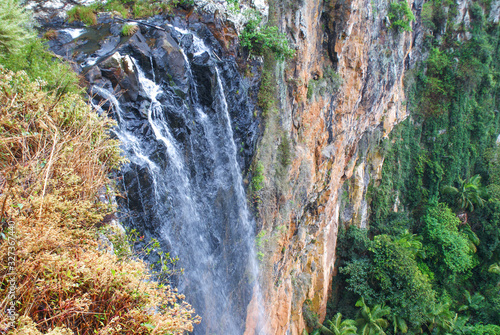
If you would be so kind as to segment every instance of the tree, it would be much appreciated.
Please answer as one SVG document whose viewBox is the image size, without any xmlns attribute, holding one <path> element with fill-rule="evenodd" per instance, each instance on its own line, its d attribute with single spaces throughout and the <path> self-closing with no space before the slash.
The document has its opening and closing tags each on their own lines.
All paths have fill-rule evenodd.
<svg viewBox="0 0 500 335">
<path fill-rule="evenodd" d="M 413 327 L 422 324 L 425 320 L 426 309 L 435 302 L 435 294 L 428 276 L 423 273 L 419 266 L 419 262 L 422 262 L 423 248 L 420 237 L 407 233 L 393 238 L 387 235 L 381 235 L 375 236 L 370 250 L 372 253 L 372 266 L 370 270 L 373 274 L 373 278 L 376 279 L 374 290 L 380 293 L 376 302 L 380 303 L 384 301 L 389 301 L 393 314 L 403 318 L 409 322 Z"/>
<path fill-rule="evenodd" d="M 397 334 L 398 330 L 402 332 L 403 333 L 407 333 L 408 331 L 408 327 L 406 322 L 402 317 L 395 315 L 392 316 L 392 321 L 394 329 L 394 334 Z"/>
<path fill-rule="evenodd" d="M 476 175 L 466 180 L 459 179 L 459 187 L 457 188 L 451 185 L 447 185 L 442 188 L 442 193 L 450 196 L 455 199 L 455 203 L 459 209 L 464 210 L 474 211 L 474 205 L 481 207 L 485 206 L 484 205 L 485 201 L 481 196 L 481 175 Z"/>
<path fill-rule="evenodd" d="M 457 320 L 457 314 L 449 310 L 450 304 L 449 302 L 445 303 L 440 303 L 436 304 L 429 309 L 428 314 L 429 321 L 427 327 L 430 332 L 440 334 L 445 334 L 452 331 Z"/>
<path fill-rule="evenodd" d="M 322 325 L 320 329 L 321 333 L 331 335 L 329 334 L 336 335 L 355 335 L 357 330 L 356 323 L 354 320 L 347 319 L 342 321 L 342 313 L 337 313 L 332 319 L 325 322 L 328 328 Z"/>
<path fill-rule="evenodd" d="M 446 281 L 454 278 L 456 274 L 463 273 L 470 269 L 474 266 L 473 257 L 473 249 L 471 249 L 470 241 L 467 235 L 459 231 L 458 228 L 460 221 L 450 209 L 444 204 L 441 203 L 436 206 L 429 209 L 423 220 L 425 225 L 424 230 L 424 242 L 427 257 L 434 272 L 440 273 L 443 280 L 451 275 Z"/>
<path fill-rule="evenodd" d="M 410 32 L 412 31 L 411 22 L 415 20 L 415 17 L 408 4 L 406 0 L 399 1 L 395 1 L 391 2 L 389 8 L 388 17 L 391 21 L 391 27 L 397 31 L 400 29 Z"/>
<path fill-rule="evenodd" d="M 362 297 L 357 301 L 356 306 L 361 308 L 359 312 L 359 317 L 356 321 L 361 335 L 376 335 L 385 334 L 384 329 L 388 327 L 388 321 L 383 317 L 390 313 L 390 308 L 384 304 L 380 305 L 376 305 L 372 308 L 367 306 L 363 297 Z"/>
<path fill-rule="evenodd" d="M 498 274 L 500 274 L 500 263 L 496 263 L 491 265 L 490 266 L 488 270 L 488 272 Z"/>
</svg>

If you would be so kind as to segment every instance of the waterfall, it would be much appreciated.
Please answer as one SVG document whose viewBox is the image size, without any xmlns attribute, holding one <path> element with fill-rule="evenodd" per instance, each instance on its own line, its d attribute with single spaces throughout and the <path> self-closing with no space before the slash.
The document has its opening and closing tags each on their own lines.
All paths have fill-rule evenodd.
<svg viewBox="0 0 500 335">
<path fill-rule="evenodd" d="M 195 328 L 195 334 L 243 334 L 247 307 L 257 282 L 258 268 L 254 250 L 255 224 L 248 209 L 238 155 L 240 148 L 235 142 L 235 135 L 225 88 L 232 84 L 224 81 L 222 63 L 212 58 L 211 50 L 202 39 L 189 31 L 171 27 L 176 34 L 185 63 L 186 76 L 189 88 L 185 97 L 155 74 L 153 57 L 142 63 L 152 67 L 151 73 L 141 67 L 141 61 L 131 59 L 137 78 L 139 95 L 136 102 L 127 101 L 111 89 L 95 85 L 90 89 L 96 103 L 106 101 L 119 123 L 113 133 L 121 141 L 123 150 L 129 161 L 122 169 L 120 178 L 125 194 L 122 204 L 123 218 L 129 225 L 160 241 L 163 248 L 179 258 L 178 266 L 184 269 L 183 274 L 175 278 L 175 283 L 202 318 L 202 323 Z M 183 42 L 184 38 L 192 40 L 186 51 Z"/>
</svg>

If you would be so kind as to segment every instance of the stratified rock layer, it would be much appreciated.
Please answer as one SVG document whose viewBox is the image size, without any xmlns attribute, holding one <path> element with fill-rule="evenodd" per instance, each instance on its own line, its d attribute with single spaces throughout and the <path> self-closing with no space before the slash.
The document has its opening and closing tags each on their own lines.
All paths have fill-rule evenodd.
<svg viewBox="0 0 500 335">
<path fill-rule="evenodd" d="M 289 185 L 276 192 L 269 192 L 259 206 L 259 213 L 265 233 L 260 248 L 265 255 L 262 261 L 262 279 L 268 319 L 268 334 L 301 334 L 306 325 L 306 313 L 317 313 L 322 321 L 326 313 L 326 307 L 334 266 L 339 213 L 339 192 L 344 181 L 356 173 L 358 177 L 358 195 L 354 196 L 356 213 L 363 213 L 364 164 L 356 166 L 358 143 L 363 135 L 376 129 L 385 137 L 399 121 L 407 117 L 403 87 L 403 75 L 406 67 L 413 66 L 420 56 L 418 52 L 412 51 L 415 43 L 422 43 L 418 16 L 423 2 L 409 3 L 418 19 L 413 24 L 413 32 L 398 31 L 392 28 L 387 17 L 388 1 L 353 0 L 324 2 L 315 0 L 275 5 L 275 16 L 296 46 L 297 56 L 277 73 L 280 90 L 280 125 L 292 142 L 293 152 L 288 175 Z M 257 152 L 276 151 L 279 147 L 260 144 Z M 246 334 L 252 334 L 252 308 L 249 308 Z M 366 220 L 366 215 L 356 214 L 355 223 L 360 224 Z M 384 159 L 379 156 L 373 170 L 379 169 Z M 272 188 L 271 176 L 267 175 L 267 187 Z M 331 84 L 336 81 L 342 82 L 338 90 Z"/>
</svg>

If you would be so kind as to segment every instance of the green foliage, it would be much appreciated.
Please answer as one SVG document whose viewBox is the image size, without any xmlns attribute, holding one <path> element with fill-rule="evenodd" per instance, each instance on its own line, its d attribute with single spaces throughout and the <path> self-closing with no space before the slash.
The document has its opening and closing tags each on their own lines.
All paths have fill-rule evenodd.
<svg viewBox="0 0 500 335">
<path fill-rule="evenodd" d="M 360 308 L 356 322 L 359 328 L 359 333 L 362 335 L 378 335 L 385 334 L 384 329 L 388 327 L 389 323 L 385 317 L 391 313 L 391 309 L 383 304 L 381 305 L 376 305 L 371 308 L 366 304 L 363 297 L 356 302 L 356 306 Z"/>
<path fill-rule="evenodd" d="M 194 5 L 194 0 L 108 0 L 106 1 L 93 3 L 89 6 L 76 6 L 67 12 L 68 16 L 68 22 L 81 21 L 88 25 L 95 25 L 97 22 L 97 13 L 102 11 L 118 13 L 123 18 L 131 17 L 136 18 L 141 18 L 148 17 L 164 13 L 169 13 L 176 7 L 188 8 Z"/>
<path fill-rule="evenodd" d="M 457 188 L 453 186 L 447 185 L 442 188 L 442 193 L 446 195 L 450 195 L 454 200 L 456 205 L 459 209 L 464 210 L 474 211 L 474 205 L 481 207 L 484 207 L 485 200 L 481 197 L 482 193 L 480 179 L 481 181 L 481 175 L 475 175 L 467 180 L 463 180 L 459 177 L 459 187 Z"/>
<path fill-rule="evenodd" d="M 353 320 L 348 319 L 342 320 L 342 313 L 337 313 L 332 319 L 324 322 L 325 325 L 320 326 L 320 331 L 322 334 L 343 335 L 355 335 L 357 331 L 356 322 Z"/>
<path fill-rule="evenodd" d="M 385 301 L 385 299 L 390 302 L 394 314 L 408 320 L 411 324 L 416 326 L 424 322 L 426 318 L 425 314 L 428 307 L 433 305 L 435 300 L 435 295 L 429 278 L 423 274 L 418 265 L 419 257 L 416 256 L 422 253 L 422 245 L 415 237 L 405 236 L 395 241 L 386 235 L 375 236 L 371 250 L 373 254 L 372 258 L 374 267 L 371 270 L 377 282 L 378 291 L 383 293 L 379 301 Z M 396 286 L 399 290 L 393 290 Z"/>
<path fill-rule="evenodd" d="M 431 261 L 431 266 L 434 271 L 442 274 L 441 278 L 448 281 L 453 281 L 457 274 L 463 274 L 468 270 L 472 268 L 474 264 L 473 259 L 473 250 L 471 250 L 468 239 L 466 235 L 458 231 L 458 227 L 460 221 L 449 208 L 442 204 L 438 206 L 431 208 L 423 219 L 425 223 L 424 231 L 426 250 L 427 255 Z"/>
<path fill-rule="evenodd" d="M 39 84 L 46 90 L 56 90 L 59 95 L 69 92 L 82 92 L 77 84 L 79 80 L 77 76 L 68 64 L 64 64 L 54 57 L 42 40 L 36 39 L 34 33 L 28 26 L 29 14 L 20 8 L 15 1 L 4 0 L 0 0 L 0 15 L 5 17 L 0 22 L 0 64 L 13 71 L 24 71 L 32 81 L 38 80 Z M 2 34 L 8 34 L 8 32 L 13 33 L 10 37 L 6 35 L 2 38 Z M 1 6 L 9 6 L 8 10 L 2 10 Z M 15 21 L 15 28 L 13 25 Z"/>
<path fill-rule="evenodd" d="M 421 17 L 422 23 L 424 27 L 432 31 L 437 28 L 436 27 L 433 21 L 434 10 L 433 3 L 431 2 L 427 2 L 422 5 Z"/>
<path fill-rule="evenodd" d="M 285 33 L 280 33 L 278 27 L 274 26 L 267 26 L 261 27 L 261 23 L 262 19 L 259 13 L 255 11 L 246 14 L 250 17 L 250 18 L 240 36 L 240 40 L 241 46 L 248 48 L 251 54 L 261 56 L 270 51 L 277 59 L 282 60 L 286 58 L 292 58 L 295 54 L 295 50 L 291 49 Z"/>
<path fill-rule="evenodd" d="M 388 17 L 391 22 L 390 28 L 394 29 L 397 31 L 401 30 L 406 31 L 412 31 L 411 22 L 415 20 L 415 17 L 408 4 L 406 0 L 396 0 L 390 3 L 389 8 Z"/>
<path fill-rule="evenodd" d="M 378 149 L 385 157 L 381 180 L 369 185 L 370 219 L 368 236 L 373 240 L 363 244 L 366 248 L 355 247 L 353 242 L 362 240 L 340 230 L 337 254 L 340 272 L 334 280 L 341 295 L 334 300 L 333 310 L 342 312 L 349 317 L 353 317 L 352 311 L 344 306 L 354 303 L 354 296 L 363 296 L 368 304 L 381 304 L 385 301 L 391 308 L 391 321 L 395 333 L 404 331 L 404 327 L 396 327 L 400 320 L 407 322 L 408 333 L 453 334 L 495 334 L 500 318 L 500 290 L 496 264 L 500 264 L 500 148 L 495 144 L 500 128 L 500 116 L 497 112 L 500 93 L 499 26 L 486 22 L 488 4 L 474 0 L 470 7 L 471 23 L 470 40 L 456 41 L 456 33 L 464 34 L 464 27 L 455 27 L 451 24 L 456 14 L 456 6 L 449 1 L 433 0 L 423 4 L 421 15 L 428 34 L 429 57 L 421 67 L 406 73 L 408 108 L 412 113 L 408 119 L 396 126 L 388 139 L 381 141 Z M 426 298 L 418 301 L 424 291 L 429 292 Z M 439 202 L 448 202 L 456 212 Z M 446 27 L 447 34 L 437 34 Z M 435 40 L 433 33 L 441 37 Z"/>
<path fill-rule="evenodd" d="M 457 319 L 457 314 L 450 310 L 450 302 L 441 302 L 434 305 L 429 308 L 428 316 L 429 320 L 426 324 L 427 329 L 432 333 L 442 334 L 446 334 L 454 330 L 454 325 Z"/>
<path fill-rule="evenodd" d="M 80 6 L 76 6 L 72 8 L 67 12 L 68 18 L 68 22 L 70 23 L 76 21 L 81 21 L 87 25 L 92 26 L 90 25 L 95 25 L 97 22 L 97 17 L 92 7 Z"/>
<path fill-rule="evenodd" d="M 348 279 L 344 279 L 348 285 L 348 290 L 352 291 L 358 296 L 364 297 L 370 301 L 377 301 L 377 293 L 375 289 L 370 285 L 372 278 L 373 280 L 372 264 L 368 258 L 364 258 L 362 259 L 356 259 L 349 262 L 344 266 L 339 269 L 341 273 Z"/>
<path fill-rule="evenodd" d="M 130 36 L 136 33 L 139 29 L 137 25 L 135 24 L 126 24 L 124 25 L 123 25 L 121 33 L 124 36 Z"/>
<path fill-rule="evenodd" d="M 261 76 L 261 81 L 258 96 L 258 105 L 263 111 L 263 116 L 266 118 L 275 107 L 276 103 L 276 84 L 274 74 L 272 70 L 274 62 L 267 60 L 268 57 L 266 57 L 266 61 Z"/>
<path fill-rule="evenodd" d="M 264 167 L 262 163 L 263 162 L 257 162 L 257 163 L 254 170 L 253 171 L 253 175 L 251 185 L 252 191 L 255 193 L 261 191 L 264 186 L 264 179 L 265 181 L 264 172 Z"/>
<path fill-rule="evenodd" d="M 107 1 L 104 5 L 103 9 L 109 12 L 115 12 L 119 13 L 122 18 L 127 18 L 128 16 L 128 11 L 127 7 L 124 6 L 125 1 L 113 0 L 115 1 Z"/>
<path fill-rule="evenodd" d="M 279 164 L 276 168 L 277 174 L 281 177 L 285 177 L 286 173 L 291 162 L 292 149 L 291 146 L 290 141 L 286 134 L 282 134 L 280 142 L 277 149 L 277 160 Z"/>
<path fill-rule="evenodd" d="M 32 80 L 38 79 L 40 84 L 47 90 L 57 90 L 59 94 L 70 92 L 82 92 L 78 85 L 78 77 L 68 64 L 63 63 L 54 57 L 42 40 L 34 39 L 29 42 L 13 53 L 9 53 L 0 59 L 0 64 L 14 71 L 25 71 Z"/>
<path fill-rule="evenodd" d="M 154 16 L 157 12 L 158 8 L 154 8 L 156 7 L 150 2 L 152 1 L 144 0 L 140 0 L 135 2 L 132 8 L 132 12 L 134 17 L 139 18 Z"/>
<path fill-rule="evenodd" d="M 315 329 L 321 326 L 318 315 L 313 310 L 312 312 L 311 302 L 308 298 L 303 304 L 302 309 L 302 313 L 304 317 L 304 319 L 308 328 Z M 315 332 L 312 334 L 317 334 L 320 332 Z"/>
<path fill-rule="evenodd" d="M 36 35 L 29 29 L 30 21 L 30 14 L 20 6 L 16 0 L 0 0 L 0 57 L 4 57 L 7 53 L 14 53 L 21 49 L 23 45 L 31 42 Z"/>
</svg>

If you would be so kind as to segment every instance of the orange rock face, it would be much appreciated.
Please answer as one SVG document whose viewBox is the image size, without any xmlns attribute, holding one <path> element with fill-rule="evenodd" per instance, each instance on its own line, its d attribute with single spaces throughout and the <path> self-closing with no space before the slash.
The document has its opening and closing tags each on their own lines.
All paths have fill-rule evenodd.
<svg viewBox="0 0 500 335">
<path fill-rule="evenodd" d="M 334 265 L 339 213 L 339 191 L 344 181 L 352 176 L 355 171 L 358 142 L 363 134 L 379 127 L 385 136 L 407 115 L 402 82 L 406 61 L 408 65 L 415 33 L 399 32 L 392 30 L 387 18 L 388 2 L 379 0 L 333 0 L 326 4 L 321 0 L 294 1 L 295 11 L 288 8 L 275 9 L 277 17 L 281 19 L 281 30 L 289 32 L 289 38 L 297 47 L 297 56 L 278 71 L 280 97 L 279 124 L 292 143 L 292 156 L 284 187 L 274 195 L 270 191 L 258 208 L 265 240 L 257 247 L 263 255 L 261 265 L 261 282 L 268 334 L 301 334 L 306 327 L 307 314 L 313 312 L 319 316 L 320 321 L 324 320 Z M 255 303 L 249 305 L 246 334 L 257 334 L 255 316 L 257 307 Z M 257 151 L 272 151 L 269 143 L 261 144 Z M 378 157 L 380 166 L 384 158 Z"/>
</svg>

